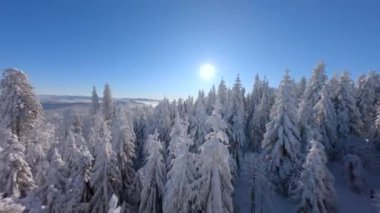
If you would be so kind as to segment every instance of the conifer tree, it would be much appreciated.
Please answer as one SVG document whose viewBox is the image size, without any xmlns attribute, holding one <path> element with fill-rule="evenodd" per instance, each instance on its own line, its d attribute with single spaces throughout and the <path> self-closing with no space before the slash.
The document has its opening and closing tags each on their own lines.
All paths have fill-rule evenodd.
<svg viewBox="0 0 380 213">
<path fill-rule="evenodd" d="M 213 85 L 208 94 L 206 101 L 206 110 L 208 114 L 211 114 L 214 106 L 216 102 L 216 90 L 214 85 Z"/>
<path fill-rule="evenodd" d="M 120 197 L 122 201 L 123 200 L 127 201 L 131 192 L 130 189 L 135 175 L 135 171 L 133 167 L 133 161 L 135 157 L 135 145 L 136 137 L 131 123 L 126 117 L 126 113 L 122 108 L 118 107 L 115 117 L 112 124 L 112 148 L 116 154 L 116 156 L 120 170 L 122 179 L 122 193 Z"/>
<path fill-rule="evenodd" d="M 330 90 L 328 85 L 325 85 L 321 93 L 321 98 L 314 107 L 315 112 L 316 122 L 319 128 L 319 131 L 322 137 L 322 140 L 326 151 L 330 156 L 335 150 L 337 138 L 337 119 L 335 109 L 330 97 Z"/>
<path fill-rule="evenodd" d="M 300 135 L 296 115 L 296 111 L 294 107 L 296 103 L 295 88 L 294 83 L 287 72 L 281 82 L 276 95 L 276 100 L 270 116 L 272 120 L 267 124 L 262 145 L 264 150 L 263 154 L 267 156 L 267 165 L 269 173 L 272 174 L 271 180 L 275 182 L 281 191 L 286 192 L 288 187 L 286 181 L 287 178 L 296 170 L 301 166 L 299 157 L 300 147 Z"/>
<path fill-rule="evenodd" d="M 298 110 L 298 114 L 300 127 L 301 138 L 304 144 L 311 140 L 317 140 L 321 138 L 319 134 L 317 125 L 315 122 L 315 112 L 314 107 L 321 98 L 321 92 L 326 82 L 327 78 L 325 71 L 325 66 L 323 63 L 319 63 L 314 70 L 311 78 L 306 86 L 306 88 L 303 99 L 302 99 Z"/>
<path fill-rule="evenodd" d="M 10 134 L 8 139 L 7 144 L 1 152 L 0 150 L 0 193 L 3 193 L 3 197 L 7 197 L 22 198 L 26 196 L 35 186 L 31 169 L 27 162 L 25 161 L 24 157 L 25 148 L 22 143 L 20 143 L 16 135 Z"/>
<path fill-rule="evenodd" d="M 28 137 L 35 127 L 42 119 L 42 107 L 37 97 L 34 93 L 33 88 L 25 74 L 21 71 L 16 69 L 11 68 L 5 70 L 3 74 L 3 79 L 1 80 L 0 87 L 1 94 L 0 97 L 0 107 L 1 125 L 11 129 L 12 133 L 16 135 L 22 143 Z"/>
<path fill-rule="evenodd" d="M 171 133 L 171 139 L 169 147 L 169 169 L 167 181 L 165 185 L 165 195 L 163 205 L 163 211 L 168 213 L 185 212 L 190 212 L 191 208 L 191 200 L 193 193 L 194 195 L 191 185 L 194 178 L 194 172 L 193 158 L 194 160 L 193 154 L 188 151 L 193 142 L 187 135 L 187 125 L 177 114 Z"/>
<path fill-rule="evenodd" d="M 355 134 L 360 136 L 362 134 L 363 126 L 360 113 L 356 105 L 355 92 L 353 83 L 347 71 L 340 77 L 337 90 L 336 99 L 335 105 L 337 114 L 338 124 L 337 128 L 339 136 L 345 137 L 351 134 Z"/>
<path fill-rule="evenodd" d="M 230 124 L 231 130 L 229 136 L 230 145 L 229 148 L 233 158 L 236 162 L 239 167 L 242 154 L 242 149 L 246 139 L 244 130 L 245 124 L 244 97 L 243 97 L 241 81 L 239 76 L 237 76 L 232 92 L 231 103 L 229 111 L 230 117 L 228 120 Z"/>
<path fill-rule="evenodd" d="M 105 84 L 103 95 L 102 108 L 102 110 L 104 118 L 105 121 L 109 121 L 112 118 L 113 114 L 113 103 L 111 91 L 109 84 L 107 84 L 109 83 Z"/>
<path fill-rule="evenodd" d="M 325 154 L 323 145 L 316 141 L 311 141 L 311 147 L 306 158 L 306 160 L 302 167 L 303 167 L 300 178 L 299 182 L 295 191 L 296 195 L 295 195 L 299 202 L 299 204 L 297 212 L 307 213 L 310 212 L 336 212 L 335 201 L 336 196 L 335 194 L 334 183 L 334 179 L 326 166 L 327 158 Z"/>
<path fill-rule="evenodd" d="M 213 113 L 208 119 L 207 122 L 211 128 L 211 132 L 206 137 L 206 142 L 201 146 L 200 161 L 201 159 L 200 170 L 201 180 L 202 184 L 198 193 L 196 204 L 200 209 L 201 211 L 209 213 L 214 212 L 233 212 L 232 193 L 233 193 L 232 178 L 230 164 L 231 158 L 228 149 L 228 145 L 229 143 L 227 134 L 225 132 L 227 126 L 220 114 L 221 106 L 219 101 L 217 100 Z"/>
<path fill-rule="evenodd" d="M 194 142 L 195 147 L 196 151 L 204 142 L 204 139 L 208 131 L 208 127 L 206 123 L 207 118 L 207 114 L 205 106 L 200 94 L 195 104 L 195 113 L 193 117 L 192 116 L 192 120 L 190 128 L 190 134 Z"/>
<path fill-rule="evenodd" d="M 100 109 L 99 97 L 98 96 L 95 85 L 93 88 L 91 101 L 90 114 L 93 115 L 98 113 Z"/>
<path fill-rule="evenodd" d="M 145 144 L 144 150 L 147 156 L 145 164 L 141 169 L 143 174 L 141 182 L 142 182 L 142 188 L 140 196 L 140 201 L 139 212 L 144 213 L 158 213 L 163 212 L 162 208 L 164 195 L 164 186 L 165 182 L 166 170 L 164 159 L 162 154 L 163 148 L 162 144 L 158 139 L 158 134 L 157 132 L 153 135 L 149 135 L 149 136 Z"/>
<path fill-rule="evenodd" d="M 91 173 L 90 180 L 91 186 L 94 190 L 94 194 L 91 199 L 89 205 L 90 211 L 99 212 L 106 212 L 109 208 L 108 204 L 112 194 L 119 195 L 121 194 L 122 186 L 122 179 L 120 169 L 117 164 L 117 160 L 116 153 L 112 149 L 111 138 L 111 134 L 107 123 L 104 121 L 101 136 L 96 146 L 95 159 L 93 168 L 93 172 Z"/>
<path fill-rule="evenodd" d="M 373 130 L 376 116 L 376 104 L 380 99 L 380 74 L 373 71 L 369 71 L 367 75 L 363 75 L 359 78 L 358 85 L 359 86 L 358 90 L 357 105 L 361 114 L 361 118 L 363 122 L 363 130 L 370 133 Z"/>
</svg>

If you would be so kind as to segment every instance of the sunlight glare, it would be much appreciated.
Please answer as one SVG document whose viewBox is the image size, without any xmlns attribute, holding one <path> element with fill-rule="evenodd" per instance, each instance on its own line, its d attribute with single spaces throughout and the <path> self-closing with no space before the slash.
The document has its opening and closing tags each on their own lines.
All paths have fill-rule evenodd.
<svg viewBox="0 0 380 213">
<path fill-rule="evenodd" d="M 203 64 L 200 69 L 200 75 L 201 79 L 205 80 L 209 80 L 213 79 L 213 78 L 215 75 L 216 71 L 215 67 L 211 64 Z"/>
</svg>

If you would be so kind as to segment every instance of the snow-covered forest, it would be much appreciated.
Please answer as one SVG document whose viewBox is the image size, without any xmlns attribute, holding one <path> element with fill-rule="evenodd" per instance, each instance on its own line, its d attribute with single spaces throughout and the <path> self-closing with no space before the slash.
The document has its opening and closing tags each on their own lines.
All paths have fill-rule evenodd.
<svg viewBox="0 0 380 213">
<path fill-rule="evenodd" d="M 101 96 L 93 87 L 91 104 L 86 115 L 76 113 L 75 109 L 47 119 L 35 91 L 24 72 L 14 69 L 8 69 L 3 72 L 0 89 L 0 212 L 132 212 L 150 213 L 205 212 L 209 213 L 250 212 L 254 213 L 279 212 L 374 212 L 380 207 L 380 154 L 380 73 L 371 71 L 354 80 L 345 72 L 328 77 L 323 63 L 319 63 L 311 72 L 309 79 L 294 80 L 287 70 L 277 88 L 272 88 L 264 76 L 256 76 L 251 88 L 244 88 L 238 75 L 233 85 L 226 85 L 223 80 L 209 91 L 199 91 L 198 96 L 174 100 L 163 99 L 155 106 L 127 107 L 112 97 L 111 85 L 106 84 Z M 368 209 L 360 209 L 363 205 Z"/>
</svg>

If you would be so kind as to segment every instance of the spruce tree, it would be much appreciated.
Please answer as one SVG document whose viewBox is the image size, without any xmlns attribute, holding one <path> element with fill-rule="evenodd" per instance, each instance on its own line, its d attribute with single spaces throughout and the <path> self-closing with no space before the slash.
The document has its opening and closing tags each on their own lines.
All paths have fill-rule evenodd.
<svg viewBox="0 0 380 213">
<path fill-rule="evenodd" d="M 300 136 L 295 107 L 296 103 L 295 86 L 293 81 L 287 72 L 281 82 L 276 95 L 276 100 L 270 116 L 272 120 L 267 124 L 262 147 L 264 150 L 263 154 L 266 155 L 268 172 L 272 175 L 271 179 L 278 186 L 281 191 L 286 193 L 288 186 L 286 182 L 290 175 L 301 166 L 299 157 L 300 147 Z"/>
</svg>

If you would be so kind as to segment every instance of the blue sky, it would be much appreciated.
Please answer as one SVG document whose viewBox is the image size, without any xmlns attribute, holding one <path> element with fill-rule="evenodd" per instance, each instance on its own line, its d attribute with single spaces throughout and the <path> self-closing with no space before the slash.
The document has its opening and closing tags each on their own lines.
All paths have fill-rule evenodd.
<svg viewBox="0 0 380 213">
<path fill-rule="evenodd" d="M 0 69 L 15 67 L 25 70 L 39 94 L 89 95 L 93 85 L 97 86 L 100 94 L 105 82 L 110 83 L 115 97 L 137 97 L 160 98 L 165 95 L 169 98 L 196 94 L 200 88 L 208 90 L 213 83 L 218 83 L 222 76 L 230 86 L 239 72 L 246 90 L 251 90 L 254 77 L 257 73 L 267 78 L 273 86 L 277 85 L 286 69 L 290 69 L 292 76 L 298 80 L 301 76 L 309 77 L 312 69 L 320 60 L 325 61 L 328 74 L 349 70 L 354 78 L 367 71 L 380 69 L 380 1 L 331 0 L 289 1 L 282 0 L 242 1 L 205 0 L 141 1 L 52 0 L 40 1 L 16 1 L 1 0 L 0 5 Z M 198 75 L 199 67 L 204 63 L 214 64 L 218 72 L 213 81 L 202 81 Z"/>
</svg>

